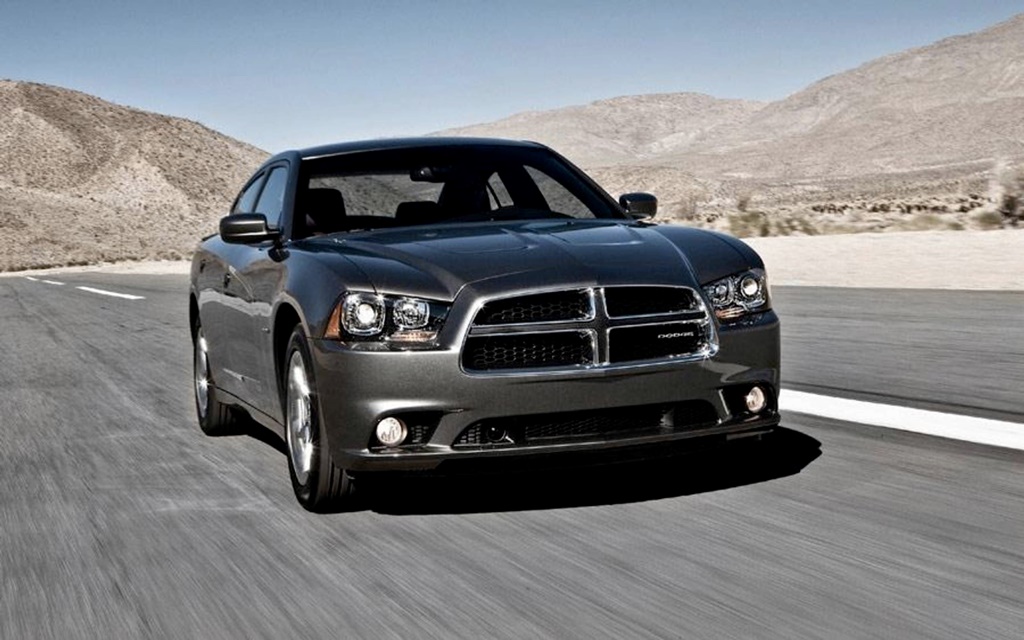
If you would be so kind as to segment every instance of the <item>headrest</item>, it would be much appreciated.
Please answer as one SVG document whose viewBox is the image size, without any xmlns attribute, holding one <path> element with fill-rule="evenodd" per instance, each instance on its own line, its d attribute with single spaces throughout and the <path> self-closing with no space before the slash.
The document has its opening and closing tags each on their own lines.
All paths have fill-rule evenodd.
<svg viewBox="0 0 1024 640">
<path fill-rule="evenodd" d="M 429 224 L 437 222 L 445 218 L 443 211 L 437 203 L 432 201 L 410 201 L 400 203 L 396 209 L 395 220 L 401 225 Z"/>
<path fill-rule="evenodd" d="M 305 215 L 309 218 L 312 223 L 313 230 L 323 233 L 329 233 L 344 229 L 345 205 L 341 192 L 332 188 L 309 188 L 305 194 L 303 200 L 303 207 Z"/>
</svg>

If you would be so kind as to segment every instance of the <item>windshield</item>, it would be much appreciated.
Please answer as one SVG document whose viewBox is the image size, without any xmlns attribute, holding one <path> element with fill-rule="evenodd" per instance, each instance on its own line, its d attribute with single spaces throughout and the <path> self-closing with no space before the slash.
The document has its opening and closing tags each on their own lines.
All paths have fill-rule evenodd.
<svg viewBox="0 0 1024 640">
<path fill-rule="evenodd" d="M 500 220 L 521 220 L 555 218 L 621 218 L 622 214 L 607 197 L 551 152 L 541 149 L 475 145 L 409 149 L 393 149 L 305 160 L 296 201 L 294 237 L 374 228 Z"/>
</svg>

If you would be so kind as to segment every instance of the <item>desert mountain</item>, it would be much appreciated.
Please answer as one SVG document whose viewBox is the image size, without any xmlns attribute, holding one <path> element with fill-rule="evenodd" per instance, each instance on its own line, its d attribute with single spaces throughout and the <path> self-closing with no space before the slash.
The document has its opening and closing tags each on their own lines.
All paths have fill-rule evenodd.
<svg viewBox="0 0 1024 640">
<path fill-rule="evenodd" d="M 981 227 L 1000 224 L 999 209 L 1012 184 L 1024 202 L 1024 14 L 988 29 L 887 56 L 817 82 L 787 98 L 767 104 L 688 93 L 622 97 L 550 111 L 534 112 L 441 133 L 532 139 L 551 145 L 588 170 L 613 194 L 637 189 L 657 193 L 663 217 L 727 229 L 739 234 L 842 232 L 862 230 Z M 188 256 L 199 236 L 213 231 L 241 183 L 267 154 L 191 121 L 119 106 L 75 91 L 31 83 L 0 81 L 0 270 L 137 258 Z"/>
<path fill-rule="evenodd" d="M 690 142 L 737 126 L 765 104 L 753 101 L 720 99 L 697 93 L 676 93 L 619 97 L 555 110 L 521 113 L 496 122 L 447 130 L 444 135 L 483 136 L 535 140 L 551 146 L 576 163 L 588 167 L 619 164 L 657 156 L 668 151 L 684 147 Z"/>
<path fill-rule="evenodd" d="M 216 230 L 216 221 L 225 213 L 242 182 L 266 156 L 264 152 L 190 121 L 119 106 L 82 93 L 40 84 L 0 81 L 0 270 L 137 258 L 172 258 L 190 254 L 199 236 Z"/>
<path fill-rule="evenodd" d="M 496 137 L 534 140 L 551 146 L 574 162 L 586 168 L 603 185 L 615 194 L 637 189 L 656 192 L 670 211 L 692 210 L 696 202 L 711 199 L 717 190 L 714 181 L 699 180 L 691 172 L 676 165 L 636 168 L 637 163 L 656 164 L 662 155 L 691 146 L 694 141 L 721 135 L 742 124 L 766 104 L 760 102 L 718 98 L 696 93 L 627 96 L 597 101 L 586 105 L 518 114 L 499 121 L 443 131 L 439 135 Z"/>
<path fill-rule="evenodd" d="M 716 130 L 685 149 L 677 149 L 653 159 L 660 164 L 679 165 L 701 171 L 772 177 L 845 176 L 923 170 L 954 165 L 967 166 L 1000 158 L 1024 158 L 1024 15 L 977 33 L 945 39 L 934 44 L 877 59 L 852 70 L 828 77 L 785 99 L 765 106 L 737 127 Z"/>
<path fill-rule="evenodd" d="M 984 30 L 891 55 L 824 79 L 784 99 L 766 104 L 721 100 L 689 93 L 617 98 L 584 106 L 518 115 L 497 122 L 444 132 L 448 134 L 495 135 L 531 139 L 549 144 L 592 171 L 609 191 L 617 193 L 644 187 L 658 194 L 670 216 L 712 224 L 740 202 L 771 212 L 853 212 L 872 228 L 887 228 L 884 213 L 964 214 L 996 203 L 1001 174 L 1024 163 L 1024 14 Z M 962 216 L 946 221 L 952 226 L 965 224 Z"/>
</svg>

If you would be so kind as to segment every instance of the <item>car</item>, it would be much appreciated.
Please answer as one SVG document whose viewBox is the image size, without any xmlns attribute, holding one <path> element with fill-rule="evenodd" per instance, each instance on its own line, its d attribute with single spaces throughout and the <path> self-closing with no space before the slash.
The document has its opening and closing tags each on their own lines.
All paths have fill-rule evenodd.
<svg viewBox="0 0 1024 640">
<path fill-rule="evenodd" d="M 191 263 L 189 311 L 194 358 L 194 392 L 199 426 L 208 434 L 228 433 L 253 420 L 279 434 L 286 447 L 290 478 L 299 504 L 312 511 L 339 510 L 351 504 L 359 477 L 372 472 L 438 473 L 533 465 L 594 464 L 672 454 L 684 443 L 717 443 L 769 434 L 779 424 L 780 324 L 772 305 L 763 261 L 747 244 L 725 234 L 674 224 L 655 224 L 656 197 L 633 192 L 614 199 L 569 161 L 542 144 L 493 139 L 427 137 L 345 143 L 280 153 L 267 160 L 244 185 L 216 234 L 202 239 Z"/>
</svg>

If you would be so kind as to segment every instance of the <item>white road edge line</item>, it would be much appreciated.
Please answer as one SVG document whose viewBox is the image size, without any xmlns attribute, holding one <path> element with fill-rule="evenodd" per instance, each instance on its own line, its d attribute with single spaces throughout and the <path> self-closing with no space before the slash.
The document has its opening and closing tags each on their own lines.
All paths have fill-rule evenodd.
<svg viewBox="0 0 1024 640">
<path fill-rule="evenodd" d="M 784 389 L 780 393 L 780 409 L 827 418 L 876 426 L 1005 448 L 1024 450 L 1024 424 L 863 401 L 826 396 Z"/>
<path fill-rule="evenodd" d="M 52 280 L 44 280 L 46 279 L 40 281 L 43 283 L 49 284 L 51 285 L 64 286 L 65 284 L 66 283 Z"/>
<path fill-rule="evenodd" d="M 120 298 L 130 300 L 141 300 L 146 299 L 142 296 L 114 292 L 90 287 L 78 286 L 76 289 L 96 294 Z"/>
<path fill-rule="evenodd" d="M 36 278 L 31 276 L 25 276 L 26 279 L 32 281 L 36 282 L 40 281 Z"/>
</svg>

